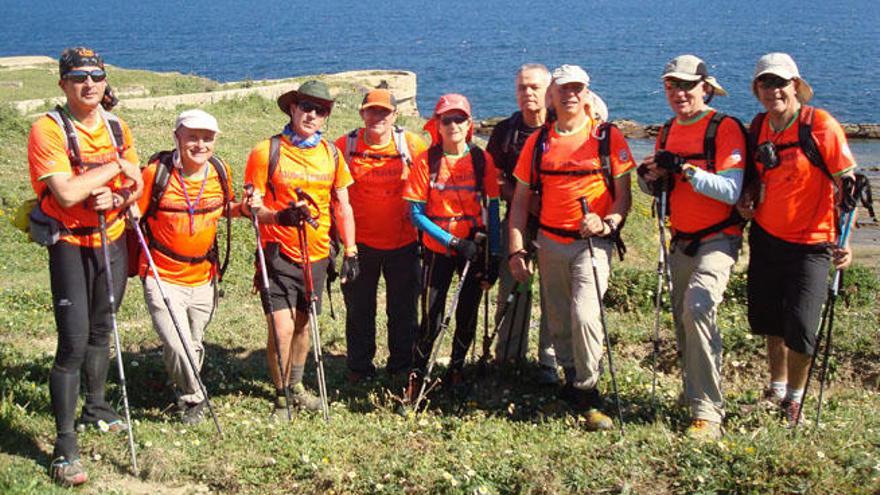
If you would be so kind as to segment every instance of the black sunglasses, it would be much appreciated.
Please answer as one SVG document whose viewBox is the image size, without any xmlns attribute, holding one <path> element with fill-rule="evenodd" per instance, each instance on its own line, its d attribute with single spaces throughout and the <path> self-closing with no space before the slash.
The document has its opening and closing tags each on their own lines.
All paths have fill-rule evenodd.
<svg viewBox="0 0 880 495">
<path fill-rule="evenodd" d="M 65 74 L 64 79 L 72 81 L 76 83 L 84 83 L 90 76 L 93 82 L 100 82 L 104 80 L 107 75 L 105 71 L 101 69 L 96 69 L 91 71 L 79 70 L 72 70 Z"/>
<path fill-rule="evenodd" d="M 443 125 L 449 125 L 453 123 L 457 124 L 461 124 L 467 121 L 468 117 L 462 114 L 455 114 L 453 115 L 443 116 L 440 120 Z"/>
<path fill-rule="evenodd" d="M 328 107 L 306 100 L 297 103 L 297 107 L 304 113 L 309 113 L 315 111 L 316 115 L 321 117 L 325 117 L 329 115 L 331 111 Z"/>
<path fill-rule="evenodd" d="M 667 79 L 666 82 L 668 84 L 667 89 L 672 90 L 680 90 L 689 91 L 693 89 L 701 82 L 701 80 L 689 81 L 680 80 L 676 79 Z"/>
<path fill-rule="evenodd" d="M 783 78 L 772 74 L 767 74 L 760 76 L 757 80 L 758 85 L 765 89 L 778 89 L 783 88 L 789 85 L 792 80 Z"/>
</svg>

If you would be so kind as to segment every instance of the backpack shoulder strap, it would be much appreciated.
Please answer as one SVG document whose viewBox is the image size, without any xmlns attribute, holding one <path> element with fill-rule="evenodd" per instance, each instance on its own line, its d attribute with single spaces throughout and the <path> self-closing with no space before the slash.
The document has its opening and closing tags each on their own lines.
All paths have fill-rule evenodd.
<svg viewBox="0 0 880 495">
<path fill-rule="evenodd" d="M 229 189 L 229 180 L 228 167 L 224 161 L 218 155 L 213 155 L 209 160 L 210 164 L 214 167 L 219 179 L 224 200 L 224 204 L 228 203 L 231 199 L 232 195 Z"/>
<path fill-rule="evenodd" d="M 433 187 L 438 175 L 443 154 L 442 149 L 439 145 L 429 147 L 427 155 L 428 157 L 429 187 Z"/>
<path fill-rule="evenodd" d="M 148 163 L 156 163 L 156 171 L 154 177 L 150 195 L 150 200 L 146 210 L 143 215 L 144 218 L 155 217 L 158 210 L 160 200 L 168 186 L 173 168 L 172 151 L 159 151 L 150 157 Z"/>
<path fill-rule="evenodd" d="M 551 123 L 548 123 L 541 127 L 533 148 L 531 164 L 530 183 L 530 188 L 533 193 L 541 194 L 541 174 L 540 168 L 543 158 L 543 154 Z"/>
<path fill-rule="evenodd" d="M 102 115 L 105 123 L 109 129 L 112 142 L 117 153 L 120 158 L 127 147 L 121 122 L 117 116 L 110 112 L 102 110 Z"/>
<path fill-rule="evenodd" d="M 508 154 L 513 152 L 518 131 L 522 121 L 522 111 L 516 111 L 511 115 L 508 127 L 507 127 L 505 135 L 502 140 L 501 149 L 503 153 Z"/>
<path fill-rule="evenodd" d="M 272 179 L 278 166 L 280 151 L 280 146 L 281 134 L 276 134 L 270 138 L 269 157 L 267 167 L 266 192 L 272 194 L 274 199 L 276 195 L 274 186 L 272 182 Z"/>
<path fill-rule="evenodd" d="M 394 130 L 392 135 L 397 151 L 406 167 L 410 167 L 413 163 L 408 146 L 405 129 L 394 125 Z"/>
<path fill-rule="evenodd" d="M 597 132 L 599 137 L 599 155 L 603 179 L 612 197 L 615 198 L 614 180 L 611 168 L 611 139 L 612 129 L 617 127 L 609 122 L 604 122 L 598 126 Z"/>
<path fill-rule="evenodd" d="M 219 263 L 219 279 L 222 280 L 228 266 L 231 248 L 231 216 L 228 211 L 230 201 L 232 196 L 229 187 L 228 179 L 229 175 L 226 163 L 218 155 L 214 155 L 208 160 L 216 171 L 219 179 L 223 196 L 223 209 L 226 220 L 226 242 L 225 251 L 222 263 Z M 215 250 L 217 245 L 216 236 L 214 242 Z M 219 255 L 216 260 L 219 261 Z"/>
<path fill-rule="evenodd" d="M 484 153 L 482 149 L 475 145 L 470 145 L 470 149 L 469 151 L 471 159 L 476 188 L 477 193 L 482 197 L 484 197 L 484 176 L 486 164 L 486 161 Z"/>
<path fill-rule="evenodd" d="M 822 156 L 812 132 L 815 108 L 810 106 L 802 106 L 799 120 L 798 137 L 799 145 L 805 155 L 813 165 L 817 167 L 834 183 L 834 178 L 829 169 Z"/>
<path fill-rule="evenodd" d="M 336 168 L 339 160 L 339 153 L 338 149 L 332 141 L 328 140 L 323 140 L 330 153 L 331 153 L 334 176 L 335 177 Z"/>
<path fill-rule="evenodd" d="M 716 161 L 715 157 L 716 153 L 716 139 L 721 122 L 729 116 L 716 111 L 710 119 L 705 132 L 704 137 L 703 151 L 706 162 L 706 167 L 709 172 L 714 173 L 716 169 L 715 165 Z"/>
<path fill-rule="evenodd" d="M 63 108 L 58 104 L 54 109 L 46 114 L 53 119 L 60 128 L 66 137 L 66 144 L 68 155 L 73 166 L 77 166 L 81 164 L 81 159 L 79 143 L 75 127 Z"/>
<path fill-rule="evenodd" d="M 659 134 L 659 149 L 665 149 L 671 127 L 675 119 L 675 116 L 666 121 L 661 127 Z"/>
<path fill-rule="evenodd" d="M 748 130 L 748 148 L 754 151 L 757 147 L 761 129 L 761 128 L 766 117 L 766 112 L 762 112 L 755 115 L 750 124 Z"/>
<path fill-rule="evenodd" d="M 356 149 L 357 145 L 358 131 L 357 127 L 347 134 L 346 142 L 345 157 L 346 162 L 350 164 L 352 154 Z"/>
</svg>

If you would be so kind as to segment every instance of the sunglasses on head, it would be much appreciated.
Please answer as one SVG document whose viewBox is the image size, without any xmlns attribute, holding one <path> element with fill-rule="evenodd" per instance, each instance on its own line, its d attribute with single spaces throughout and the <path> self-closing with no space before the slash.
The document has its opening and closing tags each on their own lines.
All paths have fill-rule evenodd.
<svg viewBox="0 0 880 495">
<path fill-rule="evenodd" d="M 467 121 L 468 117 L 462 114 L 454 114 L 441 117 L 440 121 L 444 125 L 449 125 L 453 123 L 457 124 L 461 124 Z"/>
<path fill-rule="evenodd" d="M 771 74 L 767 74 L 760 76 L 757 80 L 758 85 L 765 89 L 778 89 L 783 88 L 787 86 L 791 83 L 791 79 L 785 79 L 781 77 Z"/>
<path fill-rule="evenodd" d="M 702 80 L 688 81 L 681 80 L 675 79 L 666 79 L 667 89 L 672 90 L 680 90 L 689 91 L 695 88 Z"/>
<path fill-rule="evenodd" d="M 328 107 L 306 100 L 297 103 L 297 107 L 304 113 L 309 113 L 315 111 L 316 115 L 321 117 L 325 117 L 329 115 L 331 111 Z"/>
<path fill-rule="evenodd" d="M 83 83 L 87 78 L 91 77 L 92 81 L 97 82 L 103 81 L 106 77 L 106 72 L 101 69 L 96 69 L 91 71 L 79 70 L 72 70 L 64 75 L 64 79 L 72 81 L 76 83 Z"/>
</svg>

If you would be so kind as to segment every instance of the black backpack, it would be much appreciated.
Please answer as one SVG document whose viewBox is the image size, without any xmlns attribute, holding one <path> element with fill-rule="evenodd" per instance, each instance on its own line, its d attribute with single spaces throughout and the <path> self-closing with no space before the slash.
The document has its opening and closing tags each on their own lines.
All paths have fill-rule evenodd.
<svg viewBox="0 0 880 495">
<path fill-rule="evenodd" d="M 152 236 L 147 219 L 156 217 L 157 213 L 160 209 L 160 201 L 166 190 L 174 168 L 172 151 L 160 151 L 151 156 L 147 163 L 157 162 L 156 171 L 152 186 L 150 198 L 146 211 L 142 215 L 141 222 L 149 247 L 177 261 L 195 264 L 209 259 L 217 266 L 219 261 L 219 255 L 216 237 L 212 246 L 205 255 L 193 257 L 181 255 L 168 246 L 161 243 Z M 227 166 L 218 156 L 214 155 L 210 158 L 209 162 L 216 172 L 220 182 L 223 195 L 223 209 L 227 208 L 232 197 L 228 184 Z M 222 279 L 228 265 L 231 243 L 231 216 L 226 213 L 226 247 L 223 262 L 219 264 L 219 278 Z M 197 209 L 194 213 L 204 213 L 215 209 Z"/>
</svg>

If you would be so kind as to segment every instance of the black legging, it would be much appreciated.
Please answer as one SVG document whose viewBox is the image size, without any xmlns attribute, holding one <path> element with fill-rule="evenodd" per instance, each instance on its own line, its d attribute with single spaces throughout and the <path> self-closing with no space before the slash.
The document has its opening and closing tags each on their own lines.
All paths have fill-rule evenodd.
<svg viewBox="0 0 880 495">
<path fill-rule="evenodd" d="M 76 439 L 74 431 L 76 403 L 80 386 L 80 369 L 84 370 L 86 392 L 82 420 L 88 422 L 116 420 L 118 416 L 106 402 L 104 396 L 104 387 L 109 366 L 109 342 L 112 329 L 102 247 L 82 247 L 60 241 L 49 248 L 49 264 L 54 313 L 58 335 L 58 342 L 54 365 L 50 373 L 50 392 L 58 436 L 53 457 L 63 456 L 74 460 L 77 456 Z M 109 245 L 114 288 L 113 292 L 118 308 L 123 296 L 127 280 L 127 254 L 124 236 Z"/>
<path fill-rule="evenodd" d="M 423 375 L 433 346 L 440 330 L 440 324 L 445 312 L 447 295 L 453 276 L 457 272 L 460 276 L 465 264 L 465 259 L 458 255 L 448 256 L 427 250 L 424 261 L 427 281 L 427 320 L 423 317 L 419 327 L 413 354 L 413 367 L 416 372 Z M 455 316 L 456 321 L 451 360 L 450 369 L 461 369 L 475 334 L 480 299 L 482 294 L 479 281 L 476 276 L 480 269 L 476 264 L 471 264 L 462 289 Z"/>
</svg>

